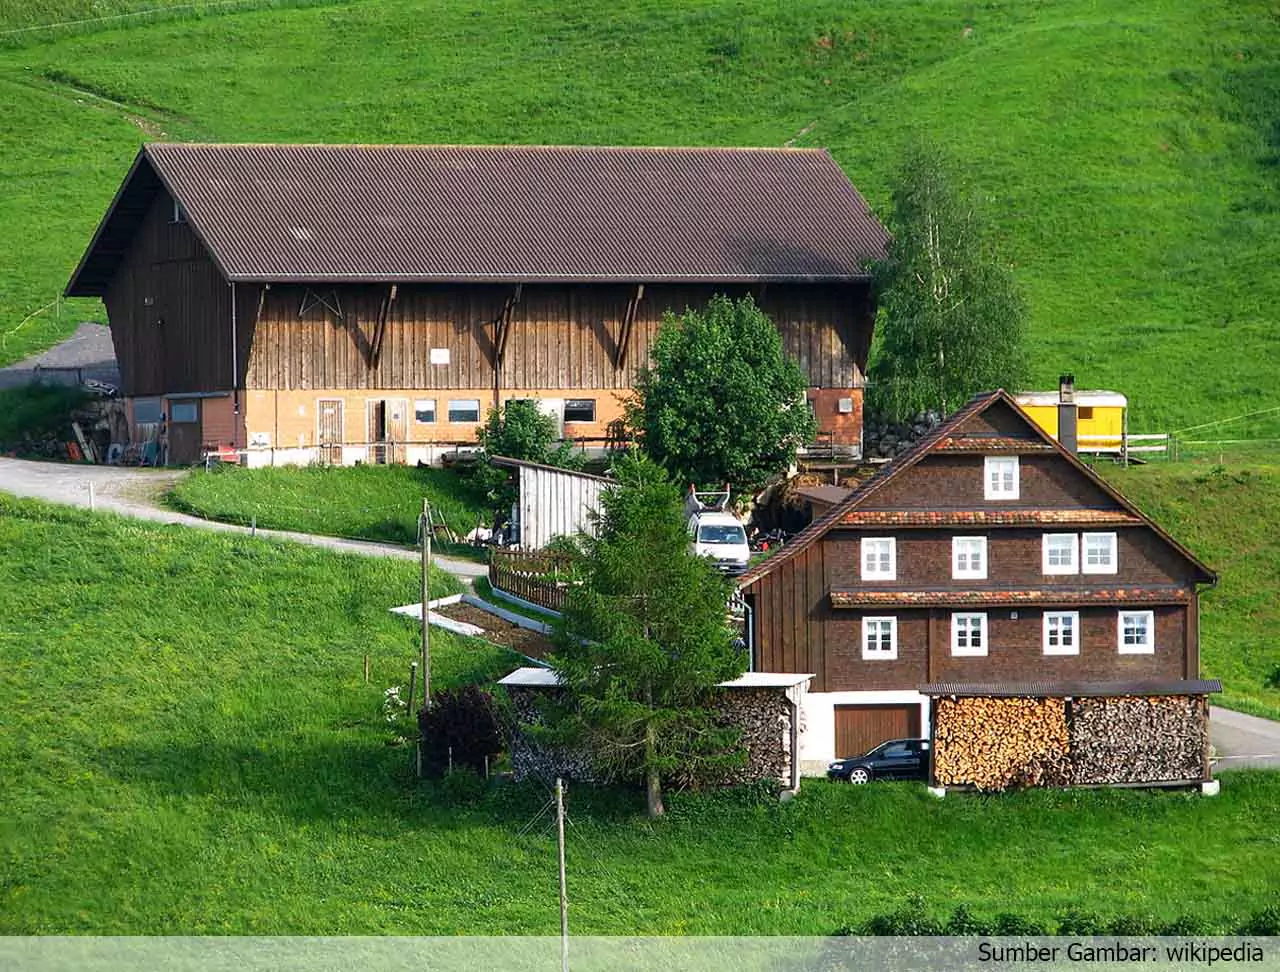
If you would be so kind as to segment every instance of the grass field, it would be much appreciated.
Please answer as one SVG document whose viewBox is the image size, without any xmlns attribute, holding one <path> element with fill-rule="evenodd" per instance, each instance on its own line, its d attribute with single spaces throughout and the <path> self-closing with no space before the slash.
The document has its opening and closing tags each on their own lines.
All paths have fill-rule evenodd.
<svg viewBox="0 0 1280 972">
<path fill-rule="evenodd" d="M 1132 396 L 1134 430 L 1170 429 L 1278 404 L 1274 381 L 1280 278 L 1269 270 L 1280 257 L 1280 207 L 1275 190 L 1280 144 L 1280 22 L 1264 0 L 1159 0 L 1136 7 L 1121 0 L 1065 0 L 1051 4 L 817 0 L 804 4 L 710 0 L 635 4 L 410 0 L 354 0 L 344 3 L 187 18 L 43 41 L 0 52 L 0 93 L 9 109 L 0 120 L 0 170 L 7 189 L 0 201 L 0 361 L 12 360 L 66 335 L 77 318 L 102 311 L 87 301 L 38 313 L 65 283 L 138 145 L 145 138 L 259 141 L 827 145 L 880 212 L 885 211 L 894 164 L 904 140 L 929 135 L 957 157 L 984 199 L 995 239 L 1031 298 L 1036 384 L 1047 388 L 1066 369 L 1085 387 L 1116 387 Z M 82 0 L 45 0 L 40 16 L 64 15 L 86 6 Z M 1255 436 L 1280 428 L 1275 416 L 1234 430 Z M 8 23 L 38 21 L 25 12 Z"/>
<path fill-rule="evenodd" d="M 1280 597 L 1280 465 L 1249 463 L 1226 466 L 1204 463 L 1154 464 L 1125 471 L 1111 466 L 1098 467 L 1124 493 L 1206 561 L 1220 576 L 1219 586 L 1202 595 L 1201 665 L 1205 676 L 1222 678 L 1225 690 L 1219 701 L 1233 708 L 1280 720 Z"/>
<path fill-rule="evenodd" d="M 382 688 L 402 681 L 414 648 L 413 627 L 385 609 L 413 598 L 413 565 L 342 557 L 322 551 L 136 523 L 0 498 L 0 806 L 0 933 L 215 934 L 554 933 L 557 927 L 554 842 L 545 829 L 521 832 L 546 798 L 539 788 L 501 787 L 473 806 L 453 807 L 442 787 L 412 781 L 407 748 L 394 746 L 379 710 Z M 861 788 L 812 783 L 790 804 L 755 805 L 674 795 L 670 821 L 645 821 L 639 795 L 571 789 L 569 863 L 575 933 L 826 933 L 864 916 L 891 910 L 916 891 L 939 913 L 965 903 L 977 912 L 1008 911 L 1046 920 L 1082 903 L 1096 913 L 1196 914 L 1211 922 L 1259 910 L 1280 892 L 1280 844 L 1275 841 L 1273 811 L 1280 802 L 1280 774 L 1240 773 L 1226 775 L 1221 797 L 1133 791 L 1030 792 L 1003 797 L 931 799 L 919 787 L 887 784 Z M 516 664 L 504 651 L 440 634 L 433 638 L 434 677 L 440 686 L 486 680 Z M 362 653 L 372 655 L 373 682 L 361 680 Z"/>
<path fill-rule="evenodd" d="M 353 467 L 287 467 L 256 469 L 225 467 L 208 472 L 196 471 L 181 480 L 167 499 L 174 508 L 215 520 L 246 524 L 254 518 L 260 527 L 405 544 L 417 544 L 417 523 L 424 496 L 430 500 L 436 524 L 446 523 L 462 536 L 482 522 L 490 522 L 482 495 L 456 471 L 398 466 L 362 465 Z M 449 551 L 474 551 L 464 545 L 446 545 Z"/>
</svg>

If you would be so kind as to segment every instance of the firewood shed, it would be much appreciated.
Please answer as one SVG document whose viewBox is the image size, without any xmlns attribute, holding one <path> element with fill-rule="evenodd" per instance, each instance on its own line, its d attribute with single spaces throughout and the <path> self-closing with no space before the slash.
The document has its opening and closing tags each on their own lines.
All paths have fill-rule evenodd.
<svg viewBox="0 0 1280 972">
<path fill-rule="evenodd" d="M 1082 682 L 935 683 L 920 687 L 931 703 L 931 783 L 935 786 L 1001 790 L 1015 786 L 1170 786 L 1207 784 L 1212 779 L 1209 755 L 1209 695 L 1223 689 L 1218 680 L 1159 680 Z"/>
</svg>

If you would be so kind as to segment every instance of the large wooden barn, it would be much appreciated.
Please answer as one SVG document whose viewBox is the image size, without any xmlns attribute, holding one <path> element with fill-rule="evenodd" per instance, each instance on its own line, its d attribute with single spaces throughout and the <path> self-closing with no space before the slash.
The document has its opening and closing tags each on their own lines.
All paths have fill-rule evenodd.
<svg viewBox="0 0 1280 972">
<path fill-rule="evenodd" d="M 748 610 L 748 639 L 755 671 L 813 674 L 806 701 L 805 760 L 818 771 L 832 758 L 859 754 L 890 738 L 930 735 L 937 700 L 978 699 L 1053 699 L 1101 709 L 1108 719 L 1132 719 L 1133 706 L 1116 699 L 1140 699 L 1139 712 L 1182 712 L 1178 740 L 1166 728 L 1155 734 L 1182 748 L 1158 770 L 1185 781 L 1207 776 L 1207 694 L 1221 686 L 1199 679 L 1199 588 L 1217 581 L 1209 568 L 1034 422 L 1009 395 L 999 390 L 976 398 L 906 452 L 832 506 L 777 554 L 754 567 L 737 581 Z M 1164 777 L 1129 753 L 1144 782 Z M 1096 740 L 1074 747 L 1080 753 L 1098 745 Z M 993 712 L 1008 703 L 983 702 Z"/>
<path fill-rule="evenodd" d="M 704 304 L 715 293 L 752 294 L 781 330 L 786 348 L 806 372 L 823 441 L 856 454 L 860 449 L 863 376 L 875 318 L 866 265 L 884 254 L 887 234 L 828 153 L 816 150 L 643 148 L 310 146 L 149 144 L 140 151 L 65 291 L 105 300 L 134 436 L 163 434 L 171 463 L 191 462 L 212 447 L 241 450 L 248 463 L 433 460 L 443 449 L 472 441 L 489 408 L 509 398 L 535 398 L 569 437 L 604 444 L 666 312 Z"/>
</svg>

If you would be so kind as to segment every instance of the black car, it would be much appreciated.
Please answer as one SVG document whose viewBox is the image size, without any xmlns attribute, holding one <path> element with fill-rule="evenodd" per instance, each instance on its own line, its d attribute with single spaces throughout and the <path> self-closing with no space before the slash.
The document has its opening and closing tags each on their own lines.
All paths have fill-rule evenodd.
<svg viewBox="0 0 1280 972">
<path fill-rule="evenodd" d="M 898 739 L 885 742 L 863 755 L 841 759 L 830 764 L 827 773 L 829 778 L 858 784 L 867 783 L 874 779 L 925 779 L 927 775 L 929 754 L 929 741 L 925 739 Z"/>
</svg>

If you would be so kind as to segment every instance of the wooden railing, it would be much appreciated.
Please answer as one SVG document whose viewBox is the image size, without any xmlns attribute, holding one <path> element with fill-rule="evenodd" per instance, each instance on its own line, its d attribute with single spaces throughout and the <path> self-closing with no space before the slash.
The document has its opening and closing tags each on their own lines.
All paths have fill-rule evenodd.
<svg viewBox="0 0 1280 972">
<path fill-rule="evenodd" d="M 490 552 L 489 575 L 490 584 L 499 591 L 511 594 L 544 608 L 558 612 L 562 610 L 568 589 L 575 583 L 575 558 L 567 555 L 531 550 L 495 548 Z"/>
</svg>

